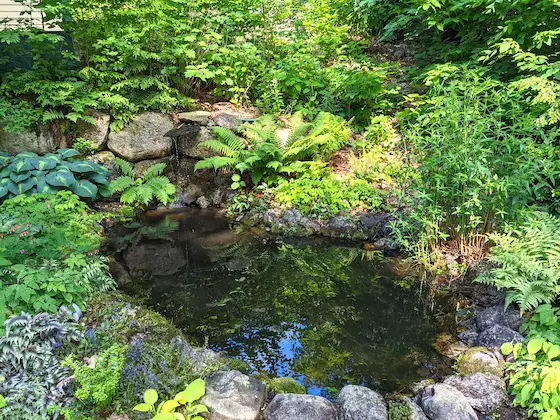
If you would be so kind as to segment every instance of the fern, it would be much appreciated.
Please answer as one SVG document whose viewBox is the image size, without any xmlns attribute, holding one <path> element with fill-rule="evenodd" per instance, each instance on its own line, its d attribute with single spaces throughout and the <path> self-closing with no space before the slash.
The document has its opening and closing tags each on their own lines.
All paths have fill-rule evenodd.
<svg viewBox="0 0 560 420">
<path fill-rule="evenodd" d="M 123 159 L 119 158 L 118 157 L 115 161 L 115 163 L 116 167 L 124 174 L 122 175 L 129 177 L 134 178 L 135 174 L 132 165 L 127 161 Z"/>
<path fill-rule="evenodd" d="M 552 303 L 560 293 L 560 218 L 541 212 L 537 212 L 532 215 L 527 224 L 520 228 L 507 234 L 494 234 L 489 237 L 496 245 L 491 249 L 490 260 L 500 266 L 479 277 L 477 281 L 507 290 L 506 307 L 515 301 L 523 312 L 530 310 L 542 303 Z"/>
</svg>

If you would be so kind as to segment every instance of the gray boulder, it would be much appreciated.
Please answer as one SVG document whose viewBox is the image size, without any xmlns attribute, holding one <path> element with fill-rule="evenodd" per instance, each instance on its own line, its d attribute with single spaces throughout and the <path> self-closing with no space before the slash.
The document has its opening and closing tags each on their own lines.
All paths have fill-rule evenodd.
<svg viewBox="0 0 560 420">
<path fill-rule="evenodd" d="M 187 263 L 186 252 L 181 248 L 169 242 L 157 243 L 159 242 L 148 242 L 141 243 L 125 251 L 123 257 L 130 272 L 138 271 L 147 272 L 156 275 L 170 275 L 179 272 Z"/>
<path fill-rule="evenodd" d="M 191 183 L 185 189 L 181 191 L 176 194 L 176 199 L 174 204 L 179 205 L 189 205 L 195 203 L 199 197 L 203 196 L 203 192 L 201 187 L 197 184 Z"/>
<path fill-rule="evenodd" d="M 235 115 L 227 113 L 219 113 L 212 118 L 213 124 L 219 126 L 230 129 L 230 130 L 237 131 L 243 122 L 240 118 Z"/>
<path fill-rule="evenodd" d="M 334 405 L 325 398 L 317 396 L 297 394 L 277 394 L 268 406 L 266 412 L 265 420 L 337 420 L 337 411 Z"/>
<path fill-rule="evenodd" d="M 172 140 L 164 135 L 173 128 L 173 124 L 170 118 L 164 114 L 153 112 L 146 112 L 141 114 L 136 115 L 128 125 L 119 132 L 110 132 L 107 146 L 114 154 L 132 162 L 136 162 L 148 159 L 161 158 L 171 154 L 172 146 Z"/>
<path fill-rule="evenodd" d="M 249 377 L 235 370 L 218 372 L 206 379 L 206 393 L 200 402 L 209 408 L 209 414 L 206 419 L 213 420 L 258 420 L 261 408 L 264 403 L 266 394 L 266 387 L 264 383 Z"/>
<path fill-rule="evenodd" d="M 96 149 L 97 150 L 102 150 L 104 149 L 108 139 L 110 121 L 111 117 L 109 115 L 93 112 L 91 116 L 95 121 L 95 124 L 88 124 L 87 128 L 81 133 L 81 137 L 82 137 L 92 142 Z"/>
<path fill-rule="evenodd" d="M 0 151 L 15 155 L 16 154 L 27 151 L 42 154 L 53 152 L 60 147 L 60 140 L 50 131 L 45 127 L 44 127 L 37 131 L 27 127 L 24 131 L 16 133 L 9 133 L 0 129 Z"/>
<path fill-rule="evenodd" d="M 426 387 L 421 390 L 420 399 L 420 405 L 424 413 L 432 420 L 477 420 L 478 418 L 474 410 L 465 396 L 459 391 L 450 385 L 444 384 L 434 384 Z"/>
<path fill-rule="evenodd" d="M 483 331 L 479 334 L 477 338 L 476 345 L 485 347 L 492 349 L 500 348 L 502 344 L 507 343 L 505 342 L 519 343 L 523 341 L 523 336 L 510 328 L 500 325 L 496 324 L 491 327 Z"/>
<path fill-rule="evenodd" d="M 419 406 L 411 399 L 407 397 L 402 397 L 401 400 L 407 404 L 410 408 L 412 413 L 412 416 L 410 420 L 428 420 L 427 416 L 425 414 Z"/>
<path fill-rule="evenodd" d="M 476 324 L 479 331 L 483 331 L 497 324 L 511 328 L 513 330 L 518 331 L 523 322 L 523 318 L 518 311 L 517 311 L 509 307 L 505 312 L 503 306 L 494 306 L 485 309 L 476 316 Z"/>
<path fill-rule="evenodd" d="M 381 395 L 371 389 L 359 386 L 351 385 L 346 385 L 338 395 L 337 400 L 340 410 L 340 420 L 387 420 L 388 416 L 387 408 Z"/>
<path fill-rule="evenodd" d="M 490 414 L 499 410 L 502 405 L 506 402 L 506 398 L 505 387 L 501 379 L 493 375 L 479 373 L 476 373 L 463 376 L 454 375 L 445 379 L 444 384 L 452 386 L 461 392 L 465 396 L 472 407 L 483 414 Z"/>
<path fill-rule="evenodd" d="M 174 137 L 175 139 L 177 150 L 180 156 L 185 156 L 196 159 L 203 159 L 215 155 L 215 153 L 203 147 L 199 146 L 200 143 L 214 138 L 211 132 L 207 127 L 194 126 L 184 126 L 177 130 L 180 134 Z"/>
<path fill-rule="evenodd" d="M 190 112 L 182 112 L 177 115 L 178 119 L 182 122 L 193 123 L 204 126 L 208 124 L 209 118 L 211 113 L 207 111 L 192 111 Z"/>
<path fill-rule="evenodd" d="M 191 361 L 193 364 L 193 372 L 196 374 L 201 374 L 205 371 L 208 371 L 209 368 L 213 366 L 217 366 L 220 361 L 221 357 L 219 353 L 207 348 L 193 348 L 191 356 Z"/>
<path fill-rule="evenodd" d="M 205 209 L 209 207 L 211 203 L 205 196 L 200 196 L 196 201 L 196 203 L 200 208 Z"/>
<path fill-rule="evenodd" d="M 338 237 L 345 236 L 357 229 L 356 224 L 344 217 L 340 216 L 334 216 L 328 223 L 325 227 L 323 231 L 324 235 L 332 237 Z"/>
</svg>

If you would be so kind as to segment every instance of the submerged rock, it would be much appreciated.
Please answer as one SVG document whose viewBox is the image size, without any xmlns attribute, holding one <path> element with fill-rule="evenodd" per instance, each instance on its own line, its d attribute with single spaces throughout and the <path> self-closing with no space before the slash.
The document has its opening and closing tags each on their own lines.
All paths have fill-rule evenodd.
<svg viewBox="0 0 560 420">
<path fill-rule="evenodd" d="M 255 379 L 249 377 L 235 370 L 217 372 L 206 379 L 206 393 L 200 402 L 209 408 L 209 415 L 206 417 L 210 420 L 257 420 L 260 415 L 261 408 L 265 401 L 266 389 L 265 384 Z"/>
<path fill-rule="evenodd" d="M 493 375 L 489 375 L 481 373 L 477 373 L 464 376 L 454 375 L 445 379 L 444 384 L 452 386 L 461 392 L 465 396 L 472 407 L 483 414 L 490 414 L 499 410 L 502 405 L 506 402 L 505 386 L 501 379 Z"/>
<path fill-rule="evenodd" d="M 474 410 L 469 403 L 468 399 L 457 389 L 447 384 L 434 384 L 422 389 L 420 395 L 420 404 L 425 414 L 432 420 L 477 420 L 478 418 Z"/>
<path fill-rule="evenodd" d="M 130 123 L 119 132 L 110 132 L 107 145 L 109 149 L 117 155 L 131 162 L 136 162 L 147 159 L 160 158 L 171 155 L 172 140 L 164 135 L 173 128 L 173 124 L 170 118 L 166 115 L 154 112 L 145 112 L 135 116 Z"/>
<path fill-rule="evenodd" d="M 318 396 L 295 394 L 277 394 L 267 408 L 266 413 L 266 420 L 337 420 L 337 411 L 334 405 L 326 399 Z"/>
<path fill-rule="evenodd" d="M 492 349 L 499 349 L 501 345 L 507 342 L 515 343 L 519 343 L 523 341 L 523 336 L 510 328 L 500 325 L 496 324 L 480 333 L 477 339 L 476 344 L 479 346 L 483 346 Z"/>
<path fill-rule="evenodd" d="M 505 312 L 503 306 L 494 306 L 486 309 L 479 313 L 476 318 L 476 324 L 479 331 L 483 331 L 497 324 L 510 328 L 513 330 L 518 331 L 523 322 L 523 318 L 518 311 L 517 311 L 509 307 Z"/>
<path fill-rule="evenodd" d="M 340 409 L 340 420 L 387 420 L 388 414 L 386 405 L 380 394 L 368 388 L 352 385 L 346 385 L 338 395 L 337 399 Z"/>
<path fill-rule="evenodd" d="M 169 275 L 177 273 L 183 267 L 187 264 L 186 252 L 180 247 L 168 242 L 163 243 L 153 242 L 141 243 L 127 250 L 124 254 L 124 259 L 128 268 L 132 272 L 136 270 L 147 272 L 156 275 Z"/>
</svg>

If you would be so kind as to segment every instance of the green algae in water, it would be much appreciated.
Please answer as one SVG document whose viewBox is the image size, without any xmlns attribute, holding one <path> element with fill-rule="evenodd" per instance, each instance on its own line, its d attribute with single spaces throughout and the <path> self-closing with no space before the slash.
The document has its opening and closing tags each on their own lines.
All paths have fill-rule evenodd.
<svg viewBox="0 0 560 420">
<path fill-rule="evenodd" d="M 438 323 L 423 310 L 417 286 L 407 278 L 402 261 L 384 258 L 378 253 L 326 240 L 287 240 L 267 239 L 248 233 L 238 234 L 228 229 L 227 221 L 216 217 L 214 212 L 188 211 L 169 215 L 165 222 L 150 220 L 157 231 L 158 224 L 167 227 L 163 235 L 141 236 L 122 254 L 136 280 L 128 292 L 147 296 L 149 304 L 170 319 L 198 342 L 247 362 L 252 372 L 260 372 L 272 376 L 290 376 L 304 384 L 311 393 L 327 393 L 330 388 L 340 389 L 346 383 L 360 384 L 389 392 L 406 390 L 411 383 L 438 374 L 447 366 L 435 352 L 431 345 L 439 332 Z M 177 232 L 169 233 L 169 219 L 177 220 Z"/>
</svg>

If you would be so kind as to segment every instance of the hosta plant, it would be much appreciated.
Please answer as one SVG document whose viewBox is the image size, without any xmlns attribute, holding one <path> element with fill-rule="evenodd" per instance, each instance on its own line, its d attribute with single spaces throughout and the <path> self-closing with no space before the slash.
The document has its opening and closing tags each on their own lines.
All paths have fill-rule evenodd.
<svg viewBox="0 0 560 420">
<path fill-rule="evenodd" d="M 121 193 L 120 201 L 125 204 L 132 204 L 138 207 L 146 207 L 155 200 L 165 205 L 172 202 L 175 196 L 175 186 L 170 182 L 168 178 L 162 175 L 167 164 L 161 163 L 153 165 L 142 175 L 137 177 L 131 164 L 123 159 L 117 158 L 116 165 L 121 171 L 123 175 L 110 182 L 110 191 L 113 193 Z"/>
<path fill-rule="evenodd" d="M 205 420 L 200 414 L 209 412 L 207 408 L 204 404 L 196 404 L 194 403 L 204 396 L 205 392 L 205 384 L 204 380 L 199 378 L 190 383 L 185 389 L 177 394 L 172 400 L 162 401 L 156 407 L 159 397 L 155 389 L 147 389 L 144 394 L 144 402 L 135 406 L 133 410 L 149 413 L 153 415 L 152 420 Z"/>
<path fill-rule="evenodd" d="M 23 194 L 29 195 L 36 193 L 52 193 L 67 189 L 82 198 L 89 199 L 96 199 L 101 196 L 106 197 L 110 196 L 107 178 L 108 169 L 93 162 L 73 159 L 81 153 L 73 149 L 60 149 L 55 153 L 47 153 L 43 157 L 31 152 L 26 152 L 13 156 L 0 152 L 0 200 Z"/>
</svg>

